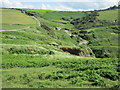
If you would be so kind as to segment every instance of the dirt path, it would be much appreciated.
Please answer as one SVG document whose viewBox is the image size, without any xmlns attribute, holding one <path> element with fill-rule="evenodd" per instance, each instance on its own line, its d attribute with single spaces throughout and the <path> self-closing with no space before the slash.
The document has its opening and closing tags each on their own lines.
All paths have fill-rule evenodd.
<svg viewBox="0 0 120 90">
<path fill-rule="evenodd" d="M 87 42 L 86 40 L 79 43 L 80 46 L 84 44 L 88 44 L 88 40 Z"/>
<path fill-rule="evenodd" d="M 69 36 L 73 35 L 67 30 L 64 30 Z"/>
<path fill-rule="evenodd" d="M 84 44 L 88 44 L 89 42 L 87 40 L 85 40 L 81 42 L 80 41 L 79 46 L 80 46 Z M 63 30 L 70 36 L 73 35 L 67 30 Z"/>
<path fill-rule="evenodd" d="M 40 27 L 41 25 L 40 20 L 38 19 L 34 16 L 32 16 L 37 22 Z"/>
</svg>

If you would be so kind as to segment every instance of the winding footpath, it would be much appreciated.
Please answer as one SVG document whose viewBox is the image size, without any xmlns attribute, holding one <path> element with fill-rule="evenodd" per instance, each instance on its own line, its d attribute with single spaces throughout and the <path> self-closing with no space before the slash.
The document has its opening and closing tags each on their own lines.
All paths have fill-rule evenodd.
<svg viewBox="0 0 120 90">
<path fill-rule="evenodd" d="M 37 17 L 33 16 L 32 16 L 37 22 L 40 27 L 41 25 L 39 18 L 38 20 Z"/>
<path fill-rule="evenodd" d="M 83 41 L 78 44 L 80 46 L 84 44 L 88 44 L 89 42 L 86 40 Z M 63 30 L 70 36 L 73 35 L 67 30 Z"/>
</svg>

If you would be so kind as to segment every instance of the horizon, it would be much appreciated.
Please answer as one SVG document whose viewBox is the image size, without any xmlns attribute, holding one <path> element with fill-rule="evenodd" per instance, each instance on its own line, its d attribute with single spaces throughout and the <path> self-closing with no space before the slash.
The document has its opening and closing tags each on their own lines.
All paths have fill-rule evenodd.
<svg viewBox="0 0 120 90">
<path fill-rule="evenodd" d="M 120 0 L 113 0 L 115 1 L 109 0 L 100 0 L 102 1 L 94 0 L 90 0 L 92 1 L 87 0 L 81 1 L 83 0 L 75 0 L 73 1 L 69 0 L 70 1 L 64 0 L 48 0 L 50 1 L 46 0 L 31 0 L 27 1 L 21 0 L 0 0 L 1 1 L 0 6 L 1 6 L 0 8 L 20 8 L 29 9 L 33 9 L 48 10 L 63 11 L 90 11 L 97 10 L 106 9 L 112 6 L 116 6 L 114 5 L 118 6 L 119 5 L 118 2 Z"/>
<path fill-rule="evenodd" d="M 10 8 L 4 7 L 0 7 L 2 9 L 26 9 L 37 10 L 41 10 L 45 11 L 43 10 L 48 11 L 56 11 L 60 12 L 58 11 L 63 12 L 84 12 L 95 11 L 96 9 L 92 10 L 79 11 L 70 11 L 66 10 L 68 11 L 60 10 L 52 10 L 44 9 L 40 9 L 32 8 L 34 9 L 30 8 Z M 110 6 L 110 7 L 101 9 L 97 9 L 99 11 L 100 10 L 105 10 L 109 8 L 114 6 Z M 117 5 L 113 5 L 115 6 Z"/>
</svg>

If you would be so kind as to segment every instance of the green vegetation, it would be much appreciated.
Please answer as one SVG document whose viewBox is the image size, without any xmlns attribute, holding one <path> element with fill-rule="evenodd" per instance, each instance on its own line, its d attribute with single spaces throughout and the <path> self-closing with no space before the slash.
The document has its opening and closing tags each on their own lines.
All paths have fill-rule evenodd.
<svg viewBox="0 0 120 90">
<path fill-rule="evenodd" d="M 118 10 L 120 9 L 116 9 L 114 10 L 102 11 L 99 12 L 99 14 L 98 19 L 103 20 L 107 20 L 111 21 L 118 20 Z"/>
<path fill-rule="evenodd" d="M 86 14 L 83 18 L 79 18 L 75 19 L 72 21 L 71 20 L 71 24 L 73 24 L 76 29 L 77 27 L 77 30 L 74 30 L 72 31 L 75 36 L 76 34 L 76 36 L 86 40 L 90 42 L 89 43 L 88 45 L 89 45 L 93 51 L 96 57 L 101 58 L 107 57 L 105 58 L 111 57 L 115 58 L 116 57 L 118 58 L 119 57 L 118 54 L 119 53 L 118 50 L 118 45 L 119 47 L 118 42 L 119 28 L 118 24 L 119 26 L 119 21 L 117 15 L 118 17 L 118 9 L 114 9 L 116 10 L 100 11 L 95 11 L 86 13 Z"/>
<path fill-rule="evenodd" d="M 0 45 L 2 50 L 2 68 L 3 76 L 2 74 L 3 82 L 3 88 L 114 88 L 119 88 L 118 82 L 119 78 L 119 64 L 118 55 L 118 36 L 120 32 L 117 23 L 118 21 L 114 22 L 112 21 L 116 20 L 116 16 L 110 19 L 103 18 L 108 14 L 103 14 L 103 12 L 109 13 L 106 11 L 84 12 L 60 11 L 48 10 L 26 9 L 3 9 L 3 14 L 6 14 L 3 17 L 3 29 L 7 30 L 2 32 L 0 32 L 2 40 Z M 37 22 L 30 16 L 34 16 L 40 20 L 41 26 L 38 26 Z M 64 30 L 56 30 L 55 27 L 65 27 L 66 31 Z M 24 28 L 24 29 L 13 31 L 7 31 L 11 29 L 21 29 L 19 28 Z M 117 14 L 116 9 L 114 11 L 110 10 L 108 11 L 112 13 L 115 11 L 115 15 Z M 9 16 L 11 19 L 12 20 L 15 16 L 17 20 L 10 21 Z M 26 15 L 22 13 L 25 11 Z M 6 15 L 12 13 L 10 16 Z M 25 28 L 24 27 L 27 27 L 30 26 L 29 28 Z M 69 33 L 65 32 L 68 31 Z"/>
<path fill-rule="evenodd" d="M 36 28 L 24 29 L 20 31 L 10 31 L 2 32 L 2 36 L 3 40 L 2 39 L 3 44 L 13 44 L 20 45 L 18 44 L 23 45 L 27 45 L 25 44 L 30 45 L 42 45 L 40 44 L 45 45 L 50 45 L 52 41 L 53 42 L 60 44 L 58 45 L 66 46 L 64 45 L 70 46 L 74 46 L 75 41 L 72 39 L 71 39 L 69 35 L 68 35 L 63 31 L 55 31 L 50 33 L 50 32 L 40 27 L 37 27 L 37 30 Z M 67 41 L 69 42 L 66 42 Z"/>
<path fill-rule="evenodd" d="M 99 16 L 98 12 L 90 12 L 90 13 L 85 15 L 83 18 L 79 18 L 75 19 L 72 21 L 71 20 L 71 24 L 72 24 L 76 27 L 74 28 L 80 29 L 80 30 L 94 27 L 102 25 L 101 24 L 101 22 L 97 20 L 96 19 L 97 16 Z"/>
<path fill-rule="evenodd" d="M 24 14 L 23 14 L 19 11 L 11 9 L 0 9 L 1 12 L 2 10 L 2 30 L 6 30 L 17 29 L 26 27 L 36 25 L 37 23 L 33 18 Z"/>
<path fill-rule="evenodd" d="M 119 54 L 118 49 L 118 45 L 119 47 L 118 42 L 118 37 L 119 33 L 118 26 L 108 26 L 104 27 L 95 28 L 91 29 L 86 29 L 87 32 L 88 30 L 91 32 L 86 34 L 79 33 L 79 36 L 83 38 L 84 39 L 88 40 L 89 41 L 89 45 L 92 49 L 96 56 L 97 57 L 101 58 L 106 57 L 106 58 L 109 57 L 118 57 L 118 52 Z"/>
<path fill-rule="evenodd" d="M 67 55 L 68 54 L 50 55 L 45 55 L 41 56 L 37 55 L 15 55 L 5 54 L 3 57 L 4 60 L 2 65 L 3 69 L 3 87 L 14 88 L 38 88 L 57 88 L 66 87 L 64 88 L 71 87 L 76 88 L 87 87 L 91 88 L 104 87 L 108 88 L 109 87 L 113 87 L 117 85 L 119 77 L 118 76 L 118 66 L 117 68 L 118 63 L 118 59 L 110 59 L 104 58 L 106 59 L 85 58 L 81 58 L 77 56 Z"/>
<path fill-rule="evenodd" d="M 66 11 L 62 11 L 48 10 L 44 10 L 30 9 L 21 9 L 29 12 L 30 10 L 30 12 L 34 12 L 38 14 L 42 17 L 49 20 L 61 20 L 59 19 L 65 18 L 65 17 L 70 19 L 71 17 L 71 19 L 74 18 L 75 19 L 76 18 L 80 18 L 84 16 L 86 14 L 84 12 L 74 11 L 68 11 L 64 12 Z M 54 14 L 54 18 L 53 16 Z"/>
<path fill-rule="evenodd" d="M 34 14 L 41 22 L 43 24 L 45 24 L 54 29 L 56 27 L 65 27 L 70 29 L 74 27 L 72 26 L 74 25 L 70 24 L 70 21 L 76 18 L 80 18 L 84 16 L 86 14 L 83 12 L 75 12 L 69 11 L 63 12 L 65 11 L 60 11 L 46 10 L 41 10 L 27 9 L 21 9 L 23 10 L 30 13 Z"/>
</svg>

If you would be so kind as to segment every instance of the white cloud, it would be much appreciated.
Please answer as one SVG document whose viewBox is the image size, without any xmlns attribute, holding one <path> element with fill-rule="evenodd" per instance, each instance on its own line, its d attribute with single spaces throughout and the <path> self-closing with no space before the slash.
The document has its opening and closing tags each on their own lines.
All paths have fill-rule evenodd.
<svg viewBox="0 0 120 90">
<path fill-rule="evenodd" d="M 83 11 L 83 9 L 76 9 L 68 7 L 61 5 L 57 6 L 53 6 L 46 4 L 42 4 L 40 7 L 40 9 L 50 10 L 54 10 L 65 11 Z"/>
<path fill-rule="evenodd" d="M 34 6 L 29 4 L 25 4 L 18 1 L 12 1 L 12 2 L 9 0 L 2 0 L 2 7 L 13 8 L 34 8 Z"/>
<path fill-rule="evenodd" d="M 78 0 L 81 2 L 60 2 L 60 4 L 66 6 L 66 7 L 70 7 L 76 9 L 82 9 L 86 10 L 91 9 L 104 9 L 114 5 L 118 5 L 118 0 L 112 0 L 114 1 L 108 0 L 103 0 L 97 1 L 99 0 L 93 0 L 86 2 L 88 0 L 80 1 L 82 0 Z M 75 0 L 75 1 L 76 1 L 77 0 Z"/>
<path fill-rule="evenodd" d="M 2 7 L 13 8 L 37 8 L 38 6 L 37 7 L 38 3 L 36 6 L 32 5 L 32 2 L 36 2 L 41 4 L 43 2 L 45 3 L 41 5 L 40 8 L 41 9 L 55 10 L 59 10 L 64 11 L 62 10 L 67 11 L 80 11 L 99 9 L 107 8 L 111 6 L 116 5 L 118 4 L 119 0 L 1 0 L 0 1 L 2 1 Z M 59 4 L 55 6 L 56 5 L 53 5 L 49 4 L 49 2 L 53 2 L 53 4 L 56 2 L 56 3 L 60 3 Z M 30 4 L 27 3 L 29 2 Z"/>
<path fill-rule="evenodd" d="M 102 9 L 104 9 L 114 5 L 118 5 L 119 0 L 46 0 L 48 2 L 53 2 L 51 1 L 58 2 L 59 2 L 59 5 L 57 6 L 53 5 L 55 6 L 53 6 L 49 4 L 42 4 L 40 8 L 43 9 L 54 10 L 69 11 L 84 11 L 82 10 L 87 11 L 97 9 L 97 10 Z M 44 3 L 45 0 L 43 1 Z"/>
</svg>

